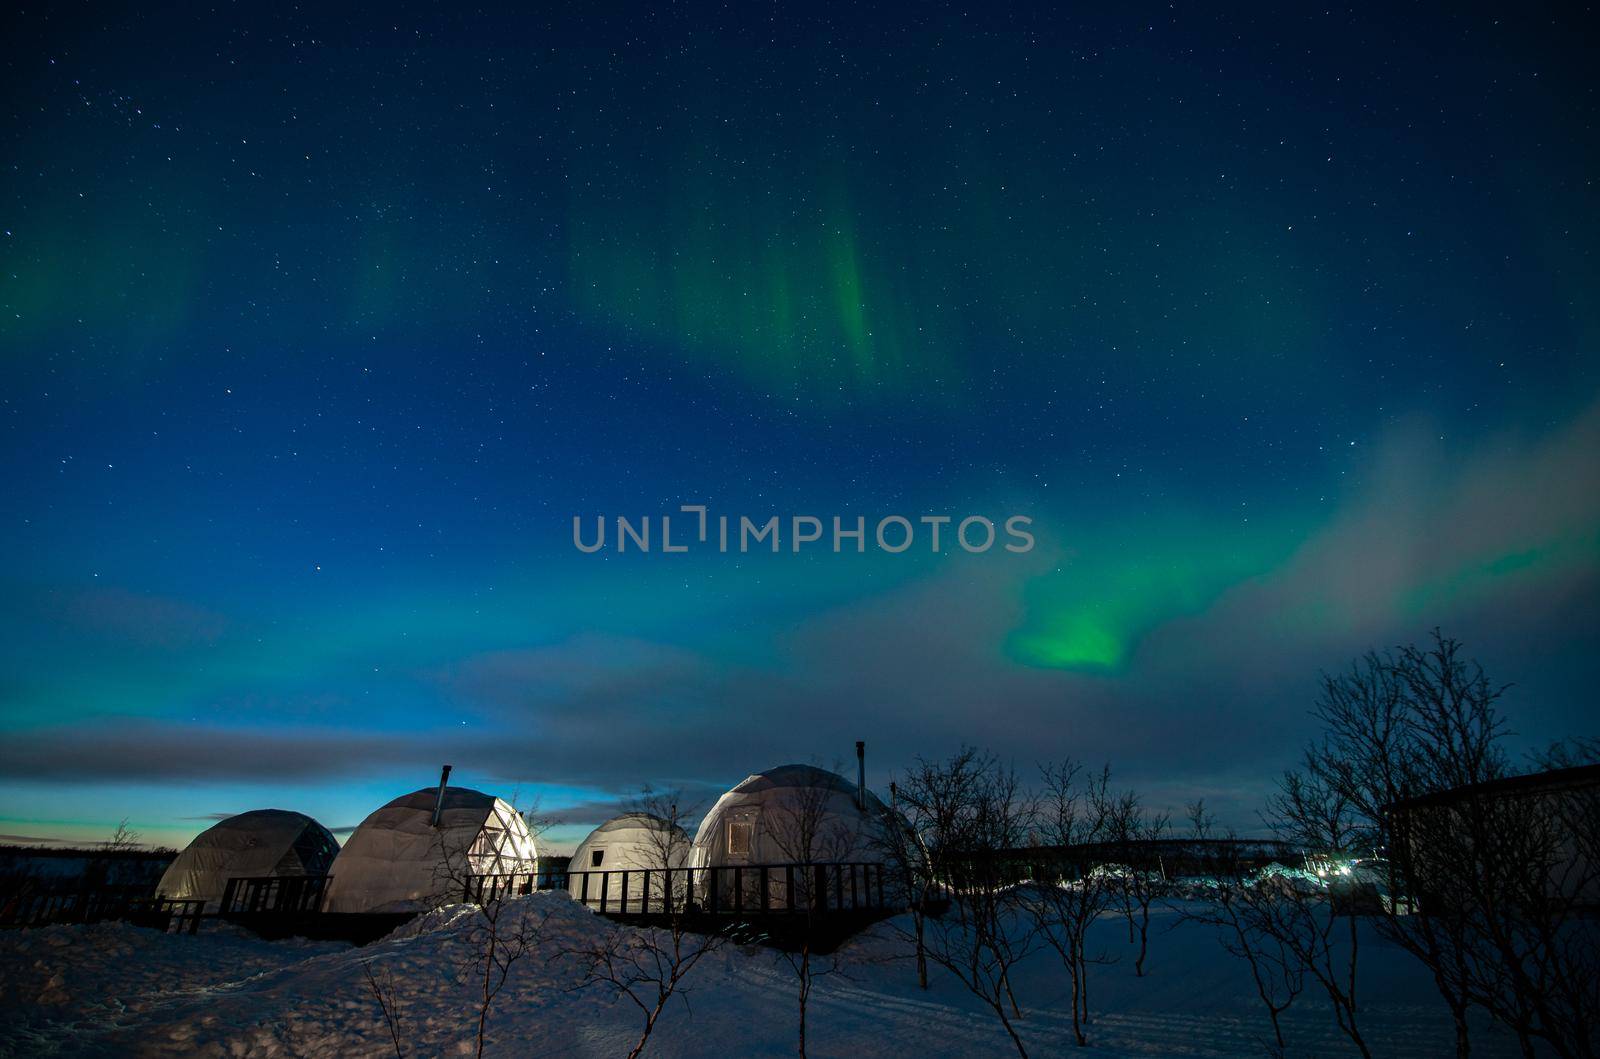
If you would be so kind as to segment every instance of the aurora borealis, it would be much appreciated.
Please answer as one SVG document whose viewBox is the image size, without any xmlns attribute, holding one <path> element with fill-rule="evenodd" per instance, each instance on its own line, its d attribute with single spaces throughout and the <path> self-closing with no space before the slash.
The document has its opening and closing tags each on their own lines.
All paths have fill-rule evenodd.
<svg viewBox="0 0 1600 1059">
<path fill-rule="evenodd" d="M 712 792 L 779 761 L 843 758 L 865 738 L 875 782 L 911 758 L 974 741 L 1023 760 L 1067 752 L 1112 764 L 1158 799 L 1205 793 L 1247 827 L 1260 790 L 1293 757 L 1318 671 L 1442 625 L 1515 690 L 1506 707 L 1524 745 L 1594 731 L 1595 623 L 1600 592 L 1600 302 L 1594 92 L 1580 9 L 1299 11 L 1162 6 L 1097 14 L 1028 7 L 834 9 L 761 3 L 730 9 L 558 6 L 520 15 L 411 7 L 153 12 L 54 4 L 5 13 L 0 263 L 4 502 L 0 533 L 0 833 L 35 839 L 99 839 L 124 816 L 151 841 L 183 841 L 214 814 L 279 804 L 343 827 L 452 762 L 462 783 L 532 796 L 576 826 L 644 781 Z M 658 516 L 688 503 L 755 517 L 1028 514 L 1039 540 L 1030 554 L 579 555 L 569 539 L 573 516 Z"/>
</svg>

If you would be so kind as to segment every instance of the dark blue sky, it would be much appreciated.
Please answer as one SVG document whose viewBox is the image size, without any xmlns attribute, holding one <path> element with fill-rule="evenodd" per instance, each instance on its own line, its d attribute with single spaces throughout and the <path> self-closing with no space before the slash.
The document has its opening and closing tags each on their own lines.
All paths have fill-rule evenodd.
<svg viewBox="0 0 1600 1059">
<path fill-rule="evenodd" d="M 519 15 L 410 7 L 145 11 L 51 4 L 4 15 L 0 271 L 4 516 L 0 526 L 0 832 L 47 838 L 98 837 L 124 815 L 151 837 L 180 840 L 208 814 L 283 804 L 343 827 L 452 759 L 464 781 L 541 798 L 575 822 L 645 780 L 712 791 L 778 761 L 841 758 L 866 737 L 878 782 L 911 757 L 980 742 L 1008 755 L 1106 758 L 1160 801 L 1205 792 L 1246 825 L 1264 782 L 1294 757 L 1317 674 L 1362 650 L 1453 630 L 1513 691 L 1506 708 L 1523 742 L 1591 733 L 1599 539 L 1595 107 L 1588 8 L 1291 11 L 1172 6 L 1091 14 L 989 4 L 979 10 L 762 4 L 653 11 L 576 5 Z M 1039 545 L 1028 554 L 578 555 L 572 517 L 669 515 L 688 502 L 736 516 L 1030 515 Z"/>
</svg>

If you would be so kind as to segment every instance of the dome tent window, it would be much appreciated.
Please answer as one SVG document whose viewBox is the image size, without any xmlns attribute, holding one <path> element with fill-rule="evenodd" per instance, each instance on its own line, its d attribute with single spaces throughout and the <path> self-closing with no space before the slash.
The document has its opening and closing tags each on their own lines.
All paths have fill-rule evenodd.
<svg viewBox="0 0 1600 1059">
<path fill-rule="evenodd" d="M 604 849 L 596 849 L 592 850 L 590 863 L 591 867 L 601 867 L 604 859 Z"/>
<path fill-rule="evenodd" d="M 754 824 L 748 820 L 730 820 L 728 824 L 728 851 L 730 855 L 745 857 L 749 855 Z"/>
</svg>

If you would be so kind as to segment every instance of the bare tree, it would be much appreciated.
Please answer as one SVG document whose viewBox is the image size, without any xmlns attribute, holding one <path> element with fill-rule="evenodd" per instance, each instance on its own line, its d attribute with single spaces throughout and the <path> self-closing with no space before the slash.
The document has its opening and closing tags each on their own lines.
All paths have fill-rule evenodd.
<svg viewBox="0 0 1600 1059">
<path fill-rule="evenodd" d="M 1015 856 L 1028 844 L 1036 814 L 1034 800 L 1023 791 L 1013 768 L 967 747 L 941 764 L 919 760 L 900 786 L 901 800 L 907 807 L 907 818 L 919 831 L 918 841 L 927 852 L 930 891 L 935 880 L 949 901 L 949 911 L 926 922 L 926 958 L 958 980 L 994 1013 L 1021 1057 L 1028 1053 L 1014 1023 L 1023 1016 L 1011 986 L 1012 969 L 1035 948 L 1035 932 L 1019 887 L 1024 871 Z"/>
<path fill-rule="evenodd" d="M 1389 807 L 1415 794 L 1485 781 L 1504 773 L 1505 763 L 1495 746 L 1503 726 L 1494 709 L 1501 690 L 1468 676 L 1455 662 L 1456 646 L 1436 637 L 1433 659 L 1411 647 L 1382 656 L 1370 652 L 1345 673 L 1325 676 L 1314 714 L 1324 725 L 1324 737 L 1306 750 L 1304 771 L 1327 787 L 1340 792 L 1350 810 L 1349 828 L 1354 840 L 1368 852 L 1390 848 Z M 1416 888 L 1436 885 L 1434 866 L 1403 854 L 1383 865 L 1390 897 L 1378 929 L 1427 965 L 1453 1019 L 1458 1057 L 1471 1053 L 1467 1015 L 1471 992 L 1466 919 L 1445 913 L 1445 904 L 1416 899 Z M 1307 842 L 1329 849 L 1333 841 L 1314 820 L 1296 828 Z M 1429 679 L 1423 670 L 1442 664 L 1436 675 L 1450 687 L 1435 687 L 1417 699 L 1414 693 Z M 1419 716 L 1418 706 L 1431 716 Z"/>
<path fill-rule="evenodd" d="M 1074 847 L 1105 844 L 1116 835 L 1118 803 L 1110 793 L 1110 767 L 1086 775 L 1081 765 L 1069 759 L 1042 767 L 1043 791 L 1039 816 L 1039 838 L 1054 850 L 1059 876 L 1042 880 L 1031 906 L 1040 938 L 1056 952 L 1072 981 L 1072 1021 L 1075 1040 L 1080 1047 L 1088 1043 L 1085 1026 L 1089 1020 L 1088 969 L 1091 963 L 1111 962 L 1109 956 L 1088 954 L 1087 932 L 1098 917 L 1112 905 L 1125 881 Z"/>
<path fill-rule="evenodd" d="M 1137 793 L 1130 790 L 1121 795 L 1111 808 L 1108 828 L 1111 840 L 1119 848 L 1126 871 L 1115 881 L 1115 902 L 1127 922 L 1130 944 L 1138 943 L 1138 951 L 1135 961 L 1135 976 L 1144 976 L 1149 944 L 1150 910 L 1155 901 L 1167 891 L 1162 873 L 1150 871 L 1145 861 L 1145 849 L 1163 838 L 1170 823 L 1170 813 L 1146 810 Z"/>
<path fill-rule="evenodd" d="M 648 820 L 644 849 L 629 866 L 645 873 L 641 904 L 657 893 L 662 926 L 610 929 L 595 946 L 566 954 L 580 961 L 583 971 L 579 987 L 607 986 L 629 1000 L 639 1011 L 643 1022 L 639 1036 L 627 1057 L 634 1059 L 643 1053 L 656 1026 L 674 996 L 687 1007 L 689 987 L 684 983 L 698 964 L 727 940 L 723 933 L 697 933 L 690 931 L 690 882 L 686 865 L 690 842 L 684 823 L 694 812 L 685 809 L 679 791 L 658 792 L 646 787 L 628 809 Z M 660 879 L 660 888 L 653 888 L 648 880 Z"/>
<path fill-rule="evenodd" d="M 556 822 L 543 811 L 541 798 L 537 795 L 527 800 L 525 806 L 521 799 L 521 785 L 513 789 L 510 804 L 516 807 L 530 834 L 537 844 Z"/>
<path fill-rule="evenodd" d="M 436 858 L 434 876 L 435 900 L 449 900 L 458 896 L 469 904 L 469 918 L 464 930 L 464 954 L 457 971 L 458 980 L 472 983 L 477 993 L 476 1032 L 476 1055 L 481 1059 L 485 1048 L 491 1013 L 516 964 L 541 949 L 543 929 L 551 914 L 547 908 L 539 912 L 516 898 L 520 890 L 533 888 L 536 872 L 528 872 L 525 879 L 505 878 L 486 873 L 501 863 L 504 843 L 516 844 L 512 828 L 525 822 L 525 812 L 512 808 L 517 821 L 495 820 L 499 827 L 484 826 L 473 833 L 453 836 L 444 828 L 435 833 Z"/>
<path fill-rule="evenodd" d="M 1515 1031 L 1525 1055 L 1534 1055 L 1536 1042 L 1557 1056 L 1590 1057 L 1600 1054 L 1600 924 L 1592 914 L 1600 896 L 1600 786 L 1592 776 L 1569 774 L 1530 784 L 1493 783 L 1460 789 L 1438 799 L 1421 799 L 1396 815 L 1407 840 L 1400 844 L 1408 862 L 1432 858 L 1443 848 L 1466 846 L 1475 856 L 1469 872 L 1457 872 L 1454 889 L 1423 888 L 1422 904 L 1467 920 L 1472 961 L 1468 963 L 1470 998 Z M 1570 769 L 1600 760 L 1600 742 L 1574 739 L 1535 756 L 1534 763 L 1546 769 Z"/>
<path fill-rule="evenodd" d="M 1280 1018 L 1303 991 L 1306 971 L 1293 950 L 1271 931 L 1270 909 L 1262 903 L 1272 896 L 1254 887 L 1250 873 L 1244 869 L 1233 834 L 1221 843 L 1213 844 L 1214 820 L 1201 799 L 1187 805 L 1187 817 L 1209 887 L 1206 900 L 1185 907 L 1183 914 L 1186 919 L 1220 928 L 1222 946 L 1231 955 L 1246 962 L 1259 999 L 1267 1011 L 1274 1037 L 1268 1051 L 1281 1056 L 1287 1047 Z"/>
<path fill-rule="evenodd" d="M 1544 852 L 1544 864 L 1535 871 L 1543 878 L 1535 906 L 1546 946 L 1536 963 L 1535 983 L 1549 998 L 1541 1015 L 1553 1029 L 1551 1036 L 1570 1043 L 1567 1053 L 1586 1057 L 1600 1054 L 1600 936 L 1600 928 L 1591 912 L 1600 902 L 1600 786 L 1592 784 L 1571 787 L 1533 802 L 1541 811 L 1554 835 Z M 1600 764 L 1600 739 L 1574 739 L 1552 746 L 1534 759 L 1542 769 L 1569 769 Z"/>
<path fill-rule="evenodd" d="M 140 833 L 130 828 L 128 818 L 123 817 L 107 840 L 101 843 L 101 851 L 109 853 L 117 853 L 134 849 L 140 845 Z"/>
<path fill-rule="evenodd" d="M 798 1055 L 806 1056 L 808 1002 L 816 979 L 843 972 L 836 954 L 817 952 L 817 916 L 826 909 L 829 868 L 840 872 L 842 863 L 851 859 L 859 843 L 857 832 L 840 818 L 833 804 L 839 793 L 818 783 L 788 789 L 783 799 L 766 808 L 762 828 L 788 862 L 797 866 L 794 875 L 794 893 L 788 896 L 804 918 L 794 948 L 779 947 L 779 958 L 796 977 L 798 1017 Z"/>
<path fill-rule="evenodd" d="M 1594 925 L 1577 914 L 1585 901 L 1593 901 L 1600 861 L 1580 854 L 1597 829 L 1594 815 L 1584 807 L 1594 796 L 1578 789 L 1507 798 L 1495 787 L 1515 771 L 1502 747 L 1507 728 L 1497 706 L 1506 688 L 1490 682 L 1479 665 L 1462 658 L 1460 644 L 1435 630 L 1430 645 L 1369 654 L 1342 674 L 1324 677 L 1315 715 L 1325 726 L 1322 739 L 1307 749 L 1301 771 L 1290 777 L 1298 789 L 1341 800 L 1343 837 L 1359 852 L 1387 851 L 1374 872 L 1387 895 L 1371 905 L 1377 932 L 1414 954 L 1429 970 L 1454 1022 L 1458 1058 L 1470 1055 L 1467 1011 L 1478 1006 L 1512 1029 L 1527 1055 L 1540 1040 L 1561 1056 L 1596 1054 Z M 1290 832 L 1321 848 L 1338 848 L 1322 811 L 1307 812 L 1288 781 L 1278 807 Z M 1583 756 L 1583 744 L 1575 744 L 1547 766 Z"/>
<path fill-rule="evenodd" d="M 1265 928 L 1290 951 L 1326 994 L 1340 1028 L 1365 1058 L 1372 1054 L 1360 1029 L 1357 987 L 1359 963 L 1359 918 L 1352 909 L 1341 917 L 1330 893 L 1304 876 L 1286 875 L 1256 882 L 1257 889 L 1272 884 L 1267 899 L 1258 902 Z M 1347 857 L 1357 848 L 1350 802 L 1339 790 L 1312 777 L 1293 772 L 1287 773 L 1270 805 L 1276 831 L 1334 860 Z"/>
<path fill-rule="evenodd" d="M 482 1059 L 490 1014 L 516 963 L 539 949 L 543 929 L 551 913 L 547 910 L 536 913 L 506 896 L 476 906 L 477 912 L 467 933 L 469 958 L 466 970 L 471 972 L 479 987 L 476 1035 L 476 1055 Z"/>
<path fill-rule="evenodd" d="M 107 838 L 98 844 L 97 853 L 85 867 L 82 882 L 85 887 L 95 888 L 114 884 L 121 877 L 117 863 L 124 855 L 140 848 L 140 833 L 130 828 L 128 819 L 124 816 Z"/>
<path fill-rule="evenodd" d="M 361 960 L 362 969 L 370 990 L 380 1008 L 397 1059 L 404 1059 L 401 1037 L 401 1016 L 399 995 L 390 969 L 384 966 L 382 978 L 372 970 L 373 959 Z"/>
<path fill-rule="evenodd" d="M 926 949 L 926 925 L 928 916 L 944 896 L 932 852 L 926 843 L 928 835 L 936 830 L 931 800 L 923 797 L 902 797 L 899 782 L 890 781 L 890 804 L 874 840 L 886 870 L 892 875 L 895 892 L 904 902 L 911 924 L 910 931 L 895 927 L 913 943 L 915 967 L 919 988 L 926 990 L 929 986 L 929 967 Z"/>
</svg>

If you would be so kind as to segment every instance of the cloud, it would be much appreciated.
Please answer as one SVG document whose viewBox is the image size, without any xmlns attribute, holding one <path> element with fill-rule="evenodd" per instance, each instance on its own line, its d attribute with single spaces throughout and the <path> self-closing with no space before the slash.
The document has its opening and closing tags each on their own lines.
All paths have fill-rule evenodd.
<svg viewBox="0 0 1600 1059">
<path fill-rule="evenodd" d="M 592 723 L 627 722 L 614 714 L 617 706 L 647 698 L 655 699 L 714 680 L 718 669 L 711 660 L 686 649 L 628 637 L 583 634 L 555 645 L 491 652 L 472 656 L 436 677 L 450 691 L 502 714 L 525 716 L 530 709 L 540 709 L 551 723 L 559 724 L 563 719 L 581 717 Z"/>
<path fill-rule="evenodd" d="M 1491 656 L 1520 682 L 1558 653 L 1574 652 L 1571 628 L 1593 620 L 1600 590 L 1600 410 L 1597 402 L 1561 429 L 1536 439 L 1502 434 L 1462 451 L 1440 440 L 1436 431 L 1417 423 L 1399 431 L 1383 446 L 1368 485 L 1324 528 L 1272 573 L 1237 585 L 1201 614 L 1169 622 L 1141 642 L 1137 660 L 1144 671 L 1176 676 L 1201 670 L 1229 674 L 1240 687 L 1260 692 L 1283 684 L 1290 671 L 1337 667 L 1354 652 L 1419 639 L 1434 625 L 1469 641 L 1468 646 Z"/>
<path fill-rule="evenodd" d="M 634 789 L 611 798 L 585 801 L 550 809 L 541 808 L 531 814 L 539 823 L 560 827 L 578 826 L 593 827 L 620 814 L 639 809 L 638 790 Z M 671 792 L 657 791 L 661 794 L 673 793 L 683 821 L 692 821 L 702 815 L 724 791 L 723 787 L 700 784 L 693 787 L 675 788 Z"/>
<path fill-rule="evenodd" d="M 732 666 L 683 648 L 593 636 L 465 666 L 480 682 L 457 689 L 491 700 L 537 727 L 543 762 L 564 782 L 615 784 L 691 761 L 700 773 L 730 776 L 801 756 L 848 762 L 854 738 L 866 738 L 876 776 L 920 753 L 938 754 L 964 741 L 988 745 L 1022 763 L 1067 753 L 1113 763 L 1148 787 L 1170 791 L 1260 791 L 1292 760 L 1306 736 L 1319 671 L 1338 668 L 1367 648 L 1421 640 L 1435 624 L 1461 636 L 1501 679 L 1516 679 L 1525 693 L 1506 704 L 1526 736 L 1535 740 L 1587 728 L 1582 690 L 1600 673 L 1570 631 L 1593 618 L 1600 592 L 1600 406 L 1593 406 L 1562 428 L 1540 437 L 1496 436 L 1469 447 L 1443 442 L 1424 424 L 1410 424 L 1379 445 L 1365 481 L 1289 558 L 1262 575 L 1244 578 L 1196 613 L 1167 618 L 1136 643 L 1126 666 L 1115 673 L 1019 667 L 999 647 L 1022 619 L 1019 599 L 1037 568 L 953 557 L 930 576 L 812 617 L 774 636 L 774 663 Z"/>
<path fill-rule="evenodd" d="M 0 773 L 14 779 L 78 781 L 138 781 L 161 782 L 204 780 L 262 781 L 269 780 L 295 781 L 376 772 L 388 765 L 427 762 L 437 756 L 427 745 L 401 735 L 319 729 L 265 730 L 132 721 L 15 731 L 0 746 Z"/>
<path fill-rule="evenodd" d="M 175 649 L 217 642 L 229 625 L 222 615 L 196 604 L 173 598 L 132 592 L 120 588 L 88 589 L 51 592 L 39 602 L 44 615 L 88 635 L 145 648 Z"/>
<path fill-rule="evenodd" d="M 1126 779 L 1173 803 L 1197 791 L 1247 807 L 1297 754 L 1320 670 L 1339 667 L 1365 648 L 1421 639 L 1435 623 L 1463 637 L 1496 677 L 1520 683 L 1508 709 L 1525 736 L 1538 740 L 1593 728 L 1586 711 L 1600 665 L 1572 630 L 1593 625 L 1600 586 L 1600 408 L 1592 407 L 1564 427 L 1541 437 L 1502 436 L 1460 448 L 1417 423 L 1378 445 L 1365 481 L 1294 552 L 1263 573 L 1242 577 L 1198 609 L 1164 618 L 1132 642 L 1125 663 L 1113 671 L 1023 666 L 1005 652 L 1008 638 L 1023 621 L 1027 587 L 1055 563 L 1044 553 L 1007 562 L 954 554 L 926 574 L 847 604 L 732 629 L 686 629 L 681 643 L 594 632 L 551 643 L 470 655 L 423 673 L 425 692 L 479 723 L 424 734 L 311 727 L 263 730 L 149 723 L 15 732 L 0 750 L 0 774 L 40 780 L 317 780 L 432 767 L 443 755 L 495 779 L 615 793 L 555 813 L 565 825 L 595 824 L 645 781 L 710 798 L 751 771 L 799 759 L 853 768 L 853 741 L 867 740 L 869 772 L 877 783 L 919 754 L 942 755 L 964 742 L 985 745 L 1025 766 L 1064 754 L 1114 763 Z"/>
<path fill-rule="evenodd" d="M 862 602 L 824 612 L 777 636 L 774 663 L 732 666 L 690 650 L 596 636 L 468 660 L 448 680 L 453 692 L 491 705 L 509 732 L 475 747 L 475 766 L 525 776 L 531 760 L 540 781 L 626 791 L 643 781 L 698 784 L 710 798 L 721 791 L 707 779 L 737 780 L 752 771 L 795 760 L 813 760 L 853 772 L 853 741 L 866 740 L 870 766 L 878 780 L 919 753 L 939 754 L 964 742 L 984 743 L 1025 763 L 1066 752 L 1170 760 L 1148 703 L 1107 677 L 1019 667 L 1003 656 L 1001 644 L 1020 616 L 1019 589 L 1030 570 L 1019 567 L 998 578 L 993 565 L 976 559 L 948 563 L 937 575 Z M 564 813 L 564 820 L 590 823 L 613 808 L 610 804 Z M 1182 739 L 1185 754 L 1205 750 L 1204 728 Z"/>
</svg>

